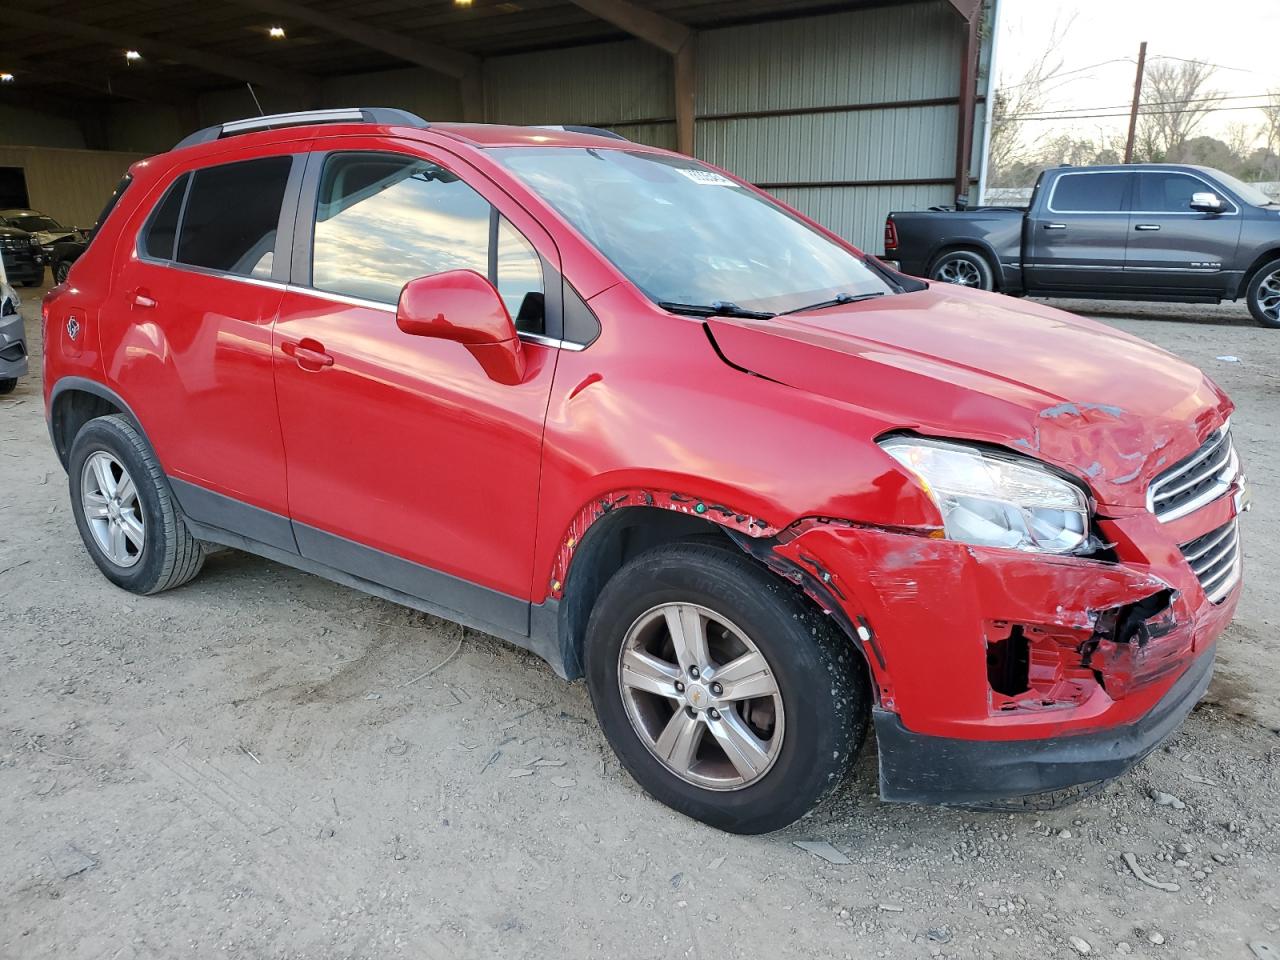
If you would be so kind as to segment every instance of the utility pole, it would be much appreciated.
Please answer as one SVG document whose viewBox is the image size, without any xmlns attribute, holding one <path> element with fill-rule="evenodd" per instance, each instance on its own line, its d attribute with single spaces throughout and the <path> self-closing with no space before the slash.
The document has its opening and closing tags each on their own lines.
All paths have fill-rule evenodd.
<svg viewBox="0 0 1280 960">
<path fill-rule="evenodd" d="M 1144 40 L 1140 45 L 1131 111 L 1124 157 L 1124 163 L 1128 164 L 1132 162 L 1135 140 L 1137 122 L 1141 98 L 1144 77 L 1145 63 L 1148 43 Z"/>
</svg>

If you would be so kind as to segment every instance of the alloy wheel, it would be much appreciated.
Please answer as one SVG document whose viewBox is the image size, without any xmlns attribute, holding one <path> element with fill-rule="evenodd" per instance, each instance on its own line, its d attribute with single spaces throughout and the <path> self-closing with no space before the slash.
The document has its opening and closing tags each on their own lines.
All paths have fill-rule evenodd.
<svg viewBox="0 0 1280 960">
<path fill-rule="evenodd" d="M 132 567 L 140 560 L 146 538 L 145 523 L 136 486 L 124 466 L 110 453 L 99 450 L 91 454 L 85 461 L 81 482 L 82 509 L 97 546 L 111 563 L 123 568 Z"/>
<path fill-rule="evenodd" d="M 705 607 L 684 603 L 667 603 L 652 608 L 640 616 L 626 633 L 619 655 L 618 674 L 623 703 L 635 733 L 658 760 L 683 781 L 712 790 L 737 790 L 756 782 L 768 772 L 780 753 L 785 727 L 784 705 L 773 671 L 756 645 L 733 623 Z"/>
<path fill-rule="evenodd" d="M 1273 322 L 1280 323 L 1280 270 L 1276 270 L 1262 281 L 1257 292 L 1257 300 L 1260 311 Z"/>
<path fill-rule="evenodd" d="M 981 285 L 982 279 L 977 266 L 967 260 L 957 258 L 944 261 L 935 272 L 935 278 L 944 282 L 963 286 L 976 287 Z"/>
</svg>

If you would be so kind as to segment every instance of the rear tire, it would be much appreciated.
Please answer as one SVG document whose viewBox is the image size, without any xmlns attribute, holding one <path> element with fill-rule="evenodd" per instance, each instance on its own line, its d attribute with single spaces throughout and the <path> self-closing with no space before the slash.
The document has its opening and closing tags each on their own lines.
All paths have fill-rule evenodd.
<svg viewBox="0 0 1280 960">
<path fill-rule="evenodd" d="M 190 534 L 154 453 L 133 424 L 121 415 L 111 415 L 90 420 L 76 435 L 67 464 L 73 515 L 89 554 L 106 577 L 121 588 L 146 596 L 185 584 L 200 572 L 206 555 L 201 543 Z"/>
<path fill-rule="evenodd" d="M 935 258 L 928 271 L 929 278 L 941 282 L 989 291 L 995 290 L 994 270 L 986 257 L 979 253 L 969 250 L 950 250 L 942 253 Z"/>
<path fill-rule="evenodd" d="M 1261 326 L 1275 329 L 1280 328 L 1280 258 L 1263 266 L 1253 277 L 1247 289 L 1247 301 L 1249 309 L 1256 322 Z"/>
<path fill-rule="evenodd" d="M 731 546 L 700 542 L 678 542 L 657 547 L 632 559 L 609 580 L 593 609 L 588 626 L 585 655 L 587 681 L 600 725 L 623 766 L 651 796 L 685 815 L 732 833 L 757 834 L 780 829 L 809 812 L 841 782 L 866 736 L 870 698 L 866 670 L 852 642 L 793 588 Z M 682 638 L 701 637 L 701 670 L 691 672 L 679 651 L 696 648 Z"/>
</svg>

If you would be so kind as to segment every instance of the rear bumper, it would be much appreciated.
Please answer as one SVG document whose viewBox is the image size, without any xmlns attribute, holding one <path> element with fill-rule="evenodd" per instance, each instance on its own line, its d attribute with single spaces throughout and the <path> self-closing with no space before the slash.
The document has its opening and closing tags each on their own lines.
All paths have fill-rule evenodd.
<svg viewBox="0 0 1280 960">
<path fill-rule="evenodd" d="M 992 741 L 966 740 L 913 733 L 905 728 L 897 714 L 878 708 L 873 712 L 879 751 L 881 795 L 887 801 L 961 805 L 979 805 L 997 800 L 1034 795 L 1119 776 L 1151 752 L 1180 726 L 1210 684 L 1214 662 L 1213 649 L 1197 657 L 1149 712 L 1132 723 L 1093 732 L 1036 740 Z"/>
</svg>

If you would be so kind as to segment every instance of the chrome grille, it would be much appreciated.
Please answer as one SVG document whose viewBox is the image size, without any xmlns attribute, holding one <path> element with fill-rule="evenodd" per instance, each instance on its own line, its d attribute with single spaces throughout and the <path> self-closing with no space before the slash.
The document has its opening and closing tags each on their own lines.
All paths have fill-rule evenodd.
<svg viewBox="0 0 1280 960">
<path fill-rule="evenodd" d="M 1225 424 L 1206 439 L 1199 449 L 1160 474 L 1151 484 L 1148 491 L 1148 506 L 1161 522 L 1171 521 L 1187 515 L 1226 493 L 1236 478 L 1239 466 L 1231 439 L 1229 424 Z"/>
<path fill-rule="evenodd" d="M 1214 603 L 1220 603 L 1227 597 L 1240 578 L 1241 570 L 1241 556 L 1237 517 L 1207 534 L 1179 546 L 1182 553 L 1196 575 L 1208 599 Z"/>
</svg>

